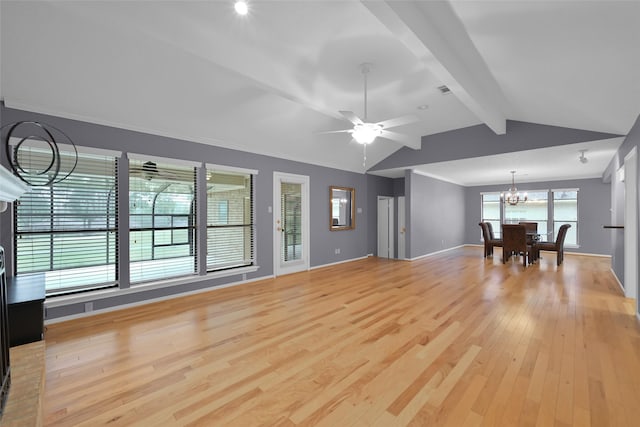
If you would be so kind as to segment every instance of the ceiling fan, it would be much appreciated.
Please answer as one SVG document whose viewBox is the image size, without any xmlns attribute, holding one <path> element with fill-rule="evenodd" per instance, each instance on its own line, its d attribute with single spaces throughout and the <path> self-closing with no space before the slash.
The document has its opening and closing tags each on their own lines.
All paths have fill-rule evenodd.
<svg viewBox="0 0 640 427">
<path fill-rule="evenodd" d="M 148 161 L 140 165 L 131 165 L 129 171 L 131 176 L 138 177 L 150 182 L 155 180 L 170 181 L 180 181 L 179 177 L 172 173 L 163 169 L 159 169 L 156 163 L 152 161 Z"/>
<path fill-rule="evenodd" d="M 365 146 L 371 143 L 378 137 L 396 141 L 413 148 L 416 149 L 416 138 L 389 130 L 388 129 L 416 122 L 420 119 L 412 114 L 378 122 L 367 122 L 367 74 L 371 71 L 372 64 L 368 63 L 360 64 L 360 67 L 364 81 L 364 119 L 359 118 L 353 111 L 339 111 L 340 114 L 353 124 L 353 128 L 340 130 L 320 132 L 318 134 L 341 133 L 350 133 L 356 142 Z"/>
</svg>

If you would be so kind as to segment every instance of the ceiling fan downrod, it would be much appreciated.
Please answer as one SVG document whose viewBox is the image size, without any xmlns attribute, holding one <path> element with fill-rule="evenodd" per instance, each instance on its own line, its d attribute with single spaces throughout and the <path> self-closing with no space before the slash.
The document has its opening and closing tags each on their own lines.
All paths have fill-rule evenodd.
<svg viewBox="0 0 640 427">
<path fill-rule="evenodd" d="M 359 66 L 363 75 L 364 85 L 364 122 L 367 122 L 367 116 L 368 118 L 367 109 L 367 89 L 368 89 L 367 85 L 368 81 L 367 78 L 367 74 L 370 72 L 372 65 L 371 63 L 364 63 Z"/>
</svg>

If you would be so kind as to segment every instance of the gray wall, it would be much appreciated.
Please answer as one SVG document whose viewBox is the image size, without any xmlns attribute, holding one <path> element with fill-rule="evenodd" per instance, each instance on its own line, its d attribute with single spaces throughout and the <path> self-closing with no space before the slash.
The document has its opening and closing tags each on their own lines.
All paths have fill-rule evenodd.
<svg viewBox="0 0 640 427">
<path fill-rule="evenodd" d="M 371 232 L 368 215 L 374 212 L 373 227 L 375 237 L 375 196 L 373 200 L 373 210 L 366 196 L 381 193 L 393 194 L 393 180 L 385 178 L 370 178 L 365 175 L 245 152 L 72 120 L 6 108 L 2 105 L 0 109 L 1 124 L 5 124 L 23 120 L 35 120 L 54 126 L 64 131 L 77 145 L 153 155 L 164 157 L 225 165 L 259 170 L 256 182 L 256 259 L 260 269 L 256 272 L 243 276 L 238 275 L 216 280 L 207 280 L 174 287 L 130 294 L 94 302 L 95 309 L 139 301 L 243 280 L 273 275 L 273 216 L 267 209 L 273 205 L 273 172 L 277 171 L 310 176 L 310 263 L 312 267 L 365 256 L 371 252 L 370 240 Z M 356 191 L 356 207 L 362 211 L 356 214 L 356 229 L 346 231 L 329 231 L 329 189 L 331 185 L 354 187 Z M 6 249 L 8 261 L 12 261 L 12 240 L 11 209 L 0 215 L 0 244 Z M 49 310 L 46 317 L 51 318 L 84 312 L 83 303 Z M 120 218 L 128 218 L 128 198 L 126 192 L 120 200 Z M 127 243 L 123 241 L 120 255 L 124 264 L 129 259 Z M 122 187 L 126 189 L 127 162 L 122 161 Z M 122 287 L 129 287 L 127 274 L 121 276 Z M 2 161 L 7 165 L 4 150 L 2 150 Z M 128 272 L 128 265 L 123 265 L 123 272 Z M 340 248 L 340 255 L 335 254 L 335 248 Z M 8 270 L 12 271 L 11 262 Z"/>
<path fill-rule="evenodd" d="M 518 182 L 518 190 L 525 191 L 567 188 L 579 188 L 578 201 L 578 240 L 579 248 L 566 249 L 573 252 L 608 255 L 611 248 L 608 230 L 603 229 L 603 225 L 609 224 L 610 220 L 609 206 L 611 195 L 609 185 L 598 179 L 592 179 L 540 182 L 528 183 Z M 465 242 L 469 244 L 478 244 L 482 243 L 480 228 L 478 224 L 481 220 L 481 192 L 489 192 L 504 191 L 509 187 L 509 183 L 501 185 L 469 187 L 465 188 L 467 202 L 466 211 L 466 223 Z"/>
<path fill-rule="evenodd" d="M 401 196 L 405 196 L 405 179 L 404 177 L 402 178 L 397 178 L 393 180 L 394 190 L 394 196 L 397 197 Z"/>
<path fill-rule="evenodd" d="M 624 225 L 624 183 L 620 182 L 616 179 L 616 173 L 619 168 L 624 165 L 624 158 L 635 146 L 637 150 L 640 143 L 640 116 L 638 116 L 634 125 L 617 151 L 607 168 L 604 175 L 607 182 L 610 182 L 611 188 L 611 204 L 610 223 L 614 225 Z M 610 234 L 612 262 L 612 268 L 618 279 L 624 285 L 624 230 L 611 230 Z M 638 200 L 640 200 L 640 173 L 638 185 L 639 195 Z M 638 226 L 639 234 L 638 238 L 640 239 L 640 227 Z M 636 158 L 640 160 L 640 152 Z"/>
<path fill-rule="evenodd" d="M 457 246 L 465 244 L 465 188 L 457 185 L 414 173 L 408 170 L 405 173 L 405 193 L 408 216 L 407 221 L 407 258 L 414 258 Z"/>
<path fill-rule="evenodd" d="M 514 152 L 539 148 L 617 137 L 622 136 L 611 134 L 508 120 L 506 134 L 498 135 L 483 124 L 422 137 L 422 150 L 416 150 L 406 147 L 402 148 L 372 167 L 371 171 L 439 162 L 443 161 L 477 157 L 508 152 Z"/>
</svg>

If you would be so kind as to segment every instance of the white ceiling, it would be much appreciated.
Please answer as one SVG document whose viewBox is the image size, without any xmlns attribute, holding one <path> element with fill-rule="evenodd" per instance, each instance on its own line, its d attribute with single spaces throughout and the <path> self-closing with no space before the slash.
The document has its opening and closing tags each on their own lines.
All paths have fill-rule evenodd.
<svg viewBox="0 0 640 427">
<path fill-rule="evenodd" d="M 440 162 L 411 167 L 414 172 L 457 184 L 465 186 L 477 186 L 499 184 L 511 181 L 510 171 L 516 171 L 516 182 L 537 182 L 553 180 L 583 179 L 600 177 L 618 148 L 623 143 L 623 137 L 602 140 L 585 142 L 541 149 L 537 149 L 450 161 Z M 396 168 L 372 172 L 375 174 L 392 178 L 404 177 L 404 169 Z M 581 154 L 579 150 L 586 150 L 584 154 L 588 161 L 584 163 L 580 162 L 579 158 Z"/>
<path fill-rule="evenodd" d="M 348 134 L 314 135 L 315 132 L 349 127 L 337 111 L 350 110 L 363 116 L 363 88 L 359 65 L 365 61 L 374 65 L 369 77 L 368 119 L 378 121 L 408 114 L 418 115 L 420 122 L 396 129 L 414 138 L 482 123 L 501 134 L 508 119 L 626 135 L 640 111 L 640 1 L 466 1 L 462 2 L 342 1 L 252 1 L 249 17 L 235 16 L 232 1 L 21 2 L 0 1 L 1 24 L 0 95 L 8 106 L 343 169 L 363 172 L 362 147 L 352 142 Z M 401 144 L 380 139 L 367 148 L 367 168 L 399 149 Z M 464 174 L 450 176 L 433 166 L 415 168 L 461 184 L 468 181 Z M 588 148 L 595 155 L 599 148 L 610 157 L 611 142 L 600 142 Z M 566 164 L 539 179 L 557 178 L 573 168 Z M 607 162 L 601 161 L 584 176 L 601 174 Z M 454 93 L 444 96 L 436 89 L 445 83 Z M 487 160 L 463 163 L 466 172 Z M 578 146 L 566 149 L 576 158 Z M 585 172 L 576 168 L 571 178 Z M 445 170 L 461 169 L 451 163 Z M 416 109 L 426 103 L 427 110 Z"/>
</svg>

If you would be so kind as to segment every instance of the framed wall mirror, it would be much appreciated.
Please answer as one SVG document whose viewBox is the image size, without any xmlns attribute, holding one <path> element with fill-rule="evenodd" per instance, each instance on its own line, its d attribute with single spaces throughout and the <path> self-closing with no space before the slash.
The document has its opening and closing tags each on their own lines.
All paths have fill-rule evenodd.
<svg viewBox="0 0 640 427">
<path fill-rule="evenodd" d="M 330 186 L 330 230 L 334 231 L 355 229 L 355 189 L 347 187 Z"/>
</svg>

